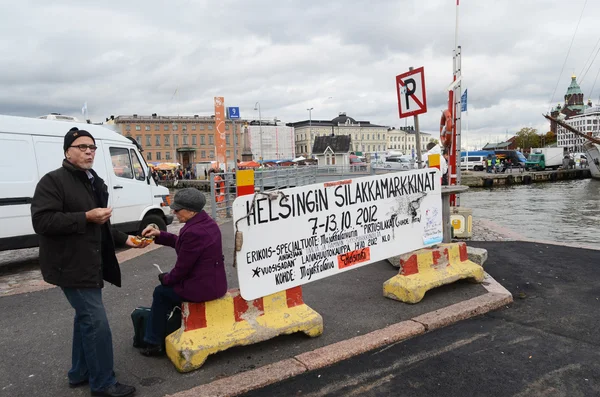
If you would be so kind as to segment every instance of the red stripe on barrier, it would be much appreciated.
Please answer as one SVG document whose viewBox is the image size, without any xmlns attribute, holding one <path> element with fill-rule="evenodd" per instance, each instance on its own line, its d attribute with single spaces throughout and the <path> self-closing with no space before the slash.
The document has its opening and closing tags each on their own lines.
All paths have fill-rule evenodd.
<svg viewBox="0 0 600 397">
<path fill-rule="evenodd" d="M 437 250 L 433 250 L 432 254 L 433 258 L 433 261 L 434 265 L 438 265 L 439 260 L 441 257 L 442 256 L 439 250 L 435 249 Z"/>
<path fill-rule="evenodd" d="M 447 262 L 446 266 L 449 267 L 451 266 L 450 259 L 449 251 L 448 248 L 444 248 L 443 254 L 446 258 Z"/>
<path fill-rule="evenodd" d="M 239 294 L 239 290 L 237 290 L 238 295 L 234 296 L 233 300 L 234 308 L 234 312 L 235 322 L 240 322 L 245 320 L 243 317 L 244 314 L 247 313 L 250 304 L 261 313 L 257 316 L 262 316 L 264 313 L 264 307 L 263 298 L 259 298 L 251 301 L 247 301 L 242 298 Z"/>
<path fill-rule="evenodd" d="M 400 265 L 402 269 L 401 275 L 407 276 L 418 273 L 418 268 L 417 255 L 411 255 L 407 261 L 402 260 L 400 261 Z"/>
<path fill-rule="evenodd" d="M 287 307 L 290 308 L 304 304 L 303 300 L 302 291 L 302 286 L 298 286 L 287 290 L 286 291 Z"/>
<path fill-rule="evenodd" d="M 460 257 L 461 262 L 467 261 L 468 260 L 468 256 L 467 247 L 465 243 L 460 243 L 459 247 Z"/>
<path fill-rule="evenodd" d="M 260 313 L 261 317 L 264 313 L 264 303 L 263 298 L 258 298 L 260 299 L 255 299 L 253 302 L 253 306 L 258 310 L 259 310 L 261 314 Z"/>
<path fill-rule="evenodd" d="M 239 322 L 244 320 L 242 317 L 243 313 L 244 315 L 248 309 L 248 301 L 244 300 L 239 294 L 233 298 L 235 322 Z"/>
<path fill-rule="evenodd" d="M 254 185 L 247 185 L 245 186 L 238 186 L 237 189 L 237 195 L 240 196 L 254 194 Z"/>
<path fill-rule="evenodd" d="M 187 303 L 187 314 L 184 313 L 183 323 L 184 325 L 184 331 L 191 331 L 196 329 L 205 328 L 207 325 L 206 316 L 206 312 L 205 303 Z"/>
</svg>

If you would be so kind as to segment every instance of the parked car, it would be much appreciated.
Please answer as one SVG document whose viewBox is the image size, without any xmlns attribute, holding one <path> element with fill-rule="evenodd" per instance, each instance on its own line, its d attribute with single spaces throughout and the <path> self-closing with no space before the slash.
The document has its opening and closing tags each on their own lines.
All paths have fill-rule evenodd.
<svg viewBox="0 0 600 397">
<path fill-rule="evenodd" d="M 350 164 L 351 170 L 366 171 L 368 168 L 368 166 L 364 159 L 358 156 L 354 155 L 350 155 Z"/>
</svg>

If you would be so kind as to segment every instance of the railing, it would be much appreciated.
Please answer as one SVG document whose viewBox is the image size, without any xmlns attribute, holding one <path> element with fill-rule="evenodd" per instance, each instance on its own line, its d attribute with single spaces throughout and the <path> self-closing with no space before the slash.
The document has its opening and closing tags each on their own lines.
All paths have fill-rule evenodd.
<svg viewBox="0 0 600 397">
<path fill-rule="evenodd" d="M 352 164 L 350 165 L 322 165 L 317 167 L 317 172 L 319 176 L 331 175 L 332 176 L 338 176 L 342 179 L 347 176 L 353 177 L 369 175 L 373 173 L 373 169 L 370 164 Z"/>
<path fill-rule="evenodd" d="M 255 182 L 255 188 L 262 192 L 266 191 L 298 186 L 302 186 L 316 183 L 317 169 L 319 167 L 313 166 L 301 166 L 299 167 L 292 167 L 286 168 L 275 167 L 272 169 L 257 169 L 254 174 Z"/>
<path fill-rule="evenodd" d="M 211 173 L 209 175 L 211 206 L 211 214 L 213 219 L 217 220 L 217 217 L 223 217 L 230 218 L 232 215 L 232 206 L 234 201 L 237 196 L 237 189 L 235 177 L 235 172 Z"/>
</svg>

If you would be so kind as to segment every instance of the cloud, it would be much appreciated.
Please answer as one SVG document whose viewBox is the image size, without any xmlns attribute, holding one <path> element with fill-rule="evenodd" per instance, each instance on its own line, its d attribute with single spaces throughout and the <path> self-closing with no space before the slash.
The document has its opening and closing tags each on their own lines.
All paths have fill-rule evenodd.
<svg viewBox="0 0 600 397">
<path fill-rule="evenodd" d="M 0 15 L 0 85 L 0 113 L 32 117 L 51 112 L 79 115 L 82 104 L 87 101 L 90 116 L 97 122 L 112 114 L 212 114 L 212 96 L 225 96 L 226 105 L 240 106 L 243 118 L 258 117 L 253 105 L 259 100 L 262 116 L 290 122 L 308 119 L 308 108 L 313 107 L 312 119 L 330 120 L 343 111 L 354 118 L 382 125 L 397 126 L 406 124 L 398 116 L 394 77 L 411 67 L 425 66 L 428 112 L 419 117 L 422 129 L 432 132 L 438 131 L 440 113 L 447 103 L 446 88 L 452 80 L 452 56 L 455 42 L 456 8 L 454 0 L 373 0 L 369 2 L 321 1 L 242 1 L 174 0 L 170 2 L 151 0 L 89 2 L 58 0 L 48 3 L 27 0 L 14 3 Z M 575 0 L 567 6 L 557 0 L 506 0 L 502 2 L 464 0 L 459 9 L 459 43 L 462 48 L 463 88 L 469 88 L 469 113 L 463 115 L 463 130 L 474 140 L 502 139 L 529 125 L 543 132 L 549 127 L 541 115 L 561 101 L 573 73 L 580 75 L 585 96 L 599 101 L 600 83 L 595 84 L 600 65 L 595 45 L 599 40 L 594 17 L 600 13 L 600 4 L 588 1 L 566 64 L 565 59 L 585 0 Z"/>
</svg>

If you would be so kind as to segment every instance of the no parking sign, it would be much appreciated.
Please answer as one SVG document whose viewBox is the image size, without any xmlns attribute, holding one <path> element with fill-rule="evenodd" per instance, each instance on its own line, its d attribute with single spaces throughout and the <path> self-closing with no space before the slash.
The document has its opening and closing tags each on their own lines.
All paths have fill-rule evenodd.
<svg viewBox="0 0 600 397">
<path fill-rule="evenodd" d="M 396 76 L 396 81 L 399 111 L 399 117 L 403 118 L 416 115 L 427 112 L 427 108 L 424 73 L 424 66 Z"/>
</svg>

